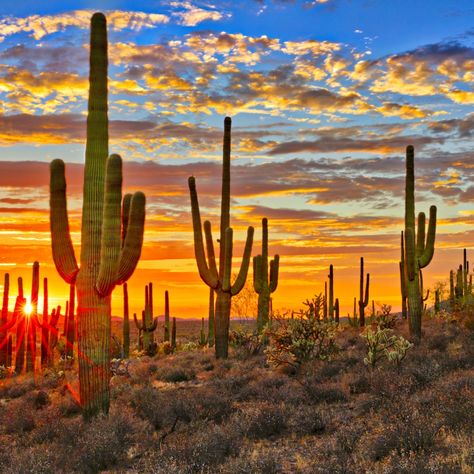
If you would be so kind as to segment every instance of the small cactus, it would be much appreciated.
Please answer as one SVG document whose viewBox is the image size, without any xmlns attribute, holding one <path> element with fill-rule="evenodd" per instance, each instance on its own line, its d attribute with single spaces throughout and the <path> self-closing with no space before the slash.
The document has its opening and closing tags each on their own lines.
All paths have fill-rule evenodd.
<svg viewBox="0 0 474 474">
<path fill-rule="evenodd" d="M 137 327 L 141 332 L 142 336 L 143 350 L 147 353 L 152 354 L 155 350 L 154 336 L 153 335 L 158 323 L 158 318 L 153 318 L 153 287 L 151 282 L 145 288 L 145 309 L 142 313 L 142 322 L 140 325 L 134 313 L 134 320 Z"/>
</svg>

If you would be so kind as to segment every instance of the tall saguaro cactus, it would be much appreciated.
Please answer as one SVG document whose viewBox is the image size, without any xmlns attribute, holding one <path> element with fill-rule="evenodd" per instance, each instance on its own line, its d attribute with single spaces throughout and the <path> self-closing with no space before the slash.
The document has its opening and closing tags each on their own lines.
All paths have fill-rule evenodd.
<svg viewBox="0 0 474 474">
<path fill-rule="evenodd" d="M 123 323 L 123 350 L 124 358 L 128 359 L 130 354 L 130 330 L 129 311 L 128 288 L 127 283 L 123 283 L 123 303 L 124 309 L 123 307 L 124 312 Z"/>
<path fill-rule="evenodd" d="M 433 259 L 436 228 L 436 206 L 431 206 L 427 236 L 425 226 L 425 215 L 422 211 L 418 214 L 417 227 L 417 233 L 415 230 L 415 197 L 414 150 L 413 146 L 408 146 L 406 150 L 406 178 L 405 201 L 405 271 L 410 335 L 418 341 L 421 337 L 422 317 L 423 305 L 422 296 L 420 285 L 420 270 L 428 265 Z"/>
<path fill-rule="evenodd" d="M 215 290 L 216 294 L 215 329 L 215 353 L 217 358 L 228 358 L 228 343 L 230 316 L 231 298 L 239 293 L 244 286 L 247 276 L 253 240 L 254 227 L 248 227 L 245 247 L 239 272 L 235 282 L 231 284 L 231 277 L 233 241 L 233 231 L 230 225 L 230 159 L 231 137 L 231 117 L 226 117 L 224 121 L 222 192 L 221 196 L 219 269 L 217 269 L 210 221 L 204 221 L 204 230 L 207 252 L 207 261 L 203 243 L 201 219 L 195 181 L 193 175 L 188 181 L 190 191 L 194 238 L 194 245 L 195 255 L 200 276 L 207 285 Z"/>
<path fill-rule="evenodd" d="M 365 324 L 365 309 L 368 305 L 369 301 L 369 293 L 370 273 L 366 273 L 365 294 L 364 293 L 364 259 L 362 256 L 360 259 L 360 282 L 359 303 L 358 301 L 359 309 L 359 325 L 364 328 Z"/>
<path fill-rule="evenodd" d="M 269 320 L 270 296 L 277 289 L 279 268 L 279 254 L 275 255 L 273 260 L 270 261 L 270 271 L 268 271 L 268 223 L 267 218 L 262 218 L 262 253 L 253 258 L 253 275 L 254 289 L 258 296 L 258 305 L 257 328 L 259 333 L 261 332 Z"/>
<path fill-rule="evenodd" d="M 169 300 L 169 293 L 166 289 L 165 294 L 165 309 L 164 330 L 164 342 L 170 342 L 170 321 Z"/>
<path fill-rule="evenodd" d="M 328 280 L 329 278 L 329 299 L 328 308 L 329 320 L 332 321 L 334 320 L 334 275 L 333 266 L 334 265 L 330 264 L 329 271 Z"/>
<path fill-rule="evenodd" d="M 407 320 L 407 288 L 406 283 L 405 254 L 404 237 L 404 233 L 405 232 L 401 231 L 401 259 L 399 263 L 400 281 L 401 292 L 402 304 L 402 318 Z"/>
<path fill-rule="evenodd" d="M 155 350 L 154 336 L 153 334 L 157 327 L 158 322 L 158 318 L 153 318 L 153 286 L 151 282 L 145 287 L 145 309 L 142 313 L 142 322 L 140 325 L 134 313 L 134 318 L 135 324 L 141 333 L 142 337 L 142 342 L 143 348 L 148 354 L 152 354 Z"/>
<path fill-rule="evenodd" d="M 80 398 L 84 416 L 88 418 L 100 412 L 108 413 L 110 396 L 110 352 L 109 347 L 111 336 L 111 294 L 115 285 L 124 283 L 132 275 L 140 256 L 143 239 L 145 211 L 145 195 L 137 191 L 130 200 L 126 230 L 121 226 L 122 178 L 122 159 L 117 155 L 108 156 L 107 75 L 107 36 L 105 15 L 96 12 L 91 18 L 90 66 L 86 150 L 84 174 L 80 268 L 77 264 L 70 235 L 67 211 L 65 169 L 63 161 L 55 159 L 51 164 L 50 197 L 50 218 L 53 256 L 58 272 L 68 284 L 76 283 L 77 295 L 79 374 Z"/>
<path fill-rule="evenodd" d="M 33 265 L 32 278 L 31 297 L 30 302 L 32 310 L 26 319 L 27 335 L 26 360 L 26 372 L 33 372 L 35 368 L 36 352 L 36 332 L 37 324 L 36 326 L 38 307 L 39 281 L 39 262 L 35 261 Z"/>
</svg>

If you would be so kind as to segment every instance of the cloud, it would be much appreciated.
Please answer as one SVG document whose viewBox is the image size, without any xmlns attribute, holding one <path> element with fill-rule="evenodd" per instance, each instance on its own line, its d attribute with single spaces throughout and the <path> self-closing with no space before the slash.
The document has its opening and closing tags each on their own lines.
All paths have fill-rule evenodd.
<svg viewBox="0 0 474 474">
<path fill-rule="evenodd" d="M 195 26 L 205 21 L 218 21 L 231 16 L 229 13 L 223 13 L 215 9 L 215 8 L 207 10 L 199 7 L 188 2 L 171 2 L 170 6 L 182 9 L 184 11 L 177 11 L 172 13 L 173 16 L 178 18 L 181 25 L 188 26 Z"/>
<path fill-rule="evenodd" d="M 75 11 L 51 15 L 33 15 L 23 18 L 9 16 L 0 20 L 0 41 L 2 41 L 8 36 L 19 33 L 26 33 L 31 35 L 34 39 L 39 40 L 46 36 L 60 31 L 64 31 L 67 27 L 74 27 L 82 29 L 89 29 L 91 16 L 95 12 L 92 10 L 75 10 Z M 113 10 L 111 11 L 106 11 L 107 20 L 112 29 L 116 31 L 127 29 L 138 31 L 144 28 L 151 28 L 169 21 L 169 17 L 163 14 L 148 13 L 137 11 L 123 11 Z"/>
</svg>

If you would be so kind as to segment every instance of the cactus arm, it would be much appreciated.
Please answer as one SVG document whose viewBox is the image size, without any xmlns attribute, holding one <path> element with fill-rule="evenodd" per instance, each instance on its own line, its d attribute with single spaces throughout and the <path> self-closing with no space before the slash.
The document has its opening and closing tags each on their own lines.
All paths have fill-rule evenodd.
<svg viewBox="0 0 474 474">
<path fill-rule="evenodd" d="M 144 325 L 139 323 L 135 312 L 134 315 L 133 314 L 135 324 L 138 330 L 143 331 L 144 327 L 143 327 Z"/>
<path fill-rule="evenodd" d="M 145 215 L 145 206 L 146 200 L 145 195 L 141 192 L 135 192 L 131 199 L 129 216 L 127 226 L 127 230 L 126 235 L 120 255 L 116 283 L 121 284 L 128 280 L 133 273 L 138 263 L 141 253 L 143 242 Z"/>
<path fill-rule="evenodd" d="M 414 272 L 416 256 L 415 243 L 415 238 L 414 233 L 412 228 L 408 227 L 405 231 L 405 243 L 406 259 L 405 257 L 406 262 L 407 274 L 408 280 L 413 281 L 415 277 L 415 270 Z"/>
<path fill-rule="evenodd" d="M 158 317 L 154 318 L 151 324 L 152 325 L 147 326 L 144 330 L 144 331 L 149 332 L 154 332 L 156 330 L 158 323 Z"/>
<path fill-rule="evenodd" d="M 132 198 L 132 194 L 128 193 L 124 195 L 122 203 L 122 236 L 121 234 L 122 248 L 124 245 L 126 236 L 128 229 L 129 218 L 131 202 Z"/>
<path fill-rule="evenodd" d="M 233 231 L 230 227 L 226 229 L 225 236 L 225 244 L 224 263 L 223 267 L 224 271 L 223 274 L 222 289 L 225 293 L 231 291 L 231 282 L 230 284 L 232 265 L 232 260 L 233 238 Z"/>
<path fill-rule="evenodd" d="M 258 255 L 253 258 L 253 277 L 254 291 L 258 294 L 260 294 L 263 290 L 263 282 L 261 273 L 262 261 L 262 255 Z"/>
<path fill-rule="evenodd" d="M 213 288 L 217 288 L 219 282 L 216 274 L 211 271 L 206 262 L 202 233 L 202 227 L 197 194 L 195 182 L 195 178 L 191 176 L 188 180 L 188 184 L 190 192 L 193 228 L 195 257 L 198 266 L 198 270 L 202 280 L 209 286 Z"/>
<path fill-rule="evenodd" d="M 278 254 L 274 256 L 274 258 L 270 263 L 270 292 L 272 293 L 276 291 L 278 283 L 279 267 L 279 256 Z"/>
<path fill-rule="evenodd" d="M 70 233 L 67 208 L 65 170 L 64 161 L 57 159 L 50 164 L 50 221 L 53 259 L 56 267 L 60 275 L 69 285 L 75 281 L 79 269 L 74 251 Z"/>
<path fill-rule="evenodd" d="M 425 249 L 425 243 L 426 221 L 426 217 L 424 212 L 420 212 L 418 215 L 417 224 L 417 238 L 416 251 L 418 256 L 422 255 Z"/>
<path fill-rule="evenodd" d="M 110 294 L 114 287 L 116 282 L 121 244 L 121 211 L 122 165 L 122 161 L 119 155 L 112 155 L 107 159 L 107 164 L 104 202 L 103 213 L 103 218 L 99 273 L 96 284 L 96 288 L 100 295 L 104 296 Z"/>
<path fill-rule="evenodd" d="M 206 240 L 206 245 L 208 260 L 208 267 L 211 273 L 216 279 L 218 278 L 216 261 L 215 257 L 213 241 L 212 237 L 211 224 L 209 221 L 204 221 L 204 232 Z"/>
<path fill-rule="evenodd" d="M 419 264 L 420 268 L 426 267 L 431 261 L 433 257 L 434 253 L 434 249 L 436 229 L 436 216 L 437 210 L 436 206 L 430 206 L 430 215 L 428 227 L 428 232 L 427 236 L 426 243 L 423 254 L 419 258 Z"/>
<path fill-rule="evenodd" d="M 248 272 L 250 261 L 252 249 L 254 230 L 253 226 L 249 226 L 247 231 L 247 235 L 246 242 L 243 255 L 240 269 L 237 277 L 231 289 L 231 294 L 234 295 L 238 294 L 242 289 L 244 287 Z"/>
<path fill-rule="evenodd" d="M 369 287 L 370 277 L 370 273 L 366 273 L 366 278 L 365 295 L 363 303 L 364 307 L 367 307 L 369 300 Z"/>
</svg>

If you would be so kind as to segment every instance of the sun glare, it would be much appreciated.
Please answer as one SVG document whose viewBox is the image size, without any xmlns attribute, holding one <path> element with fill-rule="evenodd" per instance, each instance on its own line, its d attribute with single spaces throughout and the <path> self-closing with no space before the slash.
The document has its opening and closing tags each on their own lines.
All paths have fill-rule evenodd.
<svg viewBox="0 0 474 474">
<path fill-rule="evenodd" d="M 26 316 L 30 316 L 32 312 L 33 308 L 30 302 L 26 302 L 25 306 L 24 307 L 23 311 Z"/>
</svg>

